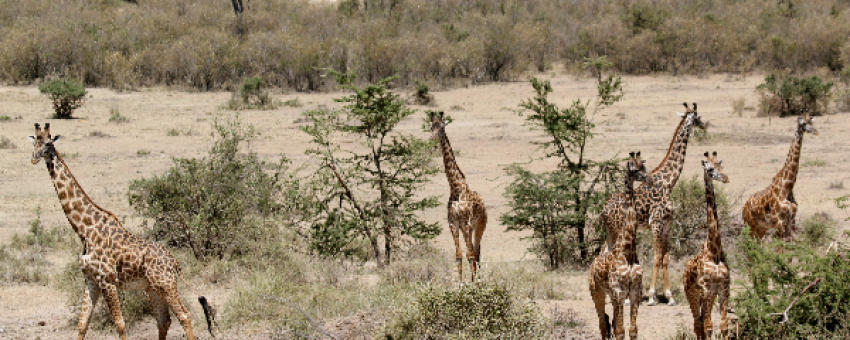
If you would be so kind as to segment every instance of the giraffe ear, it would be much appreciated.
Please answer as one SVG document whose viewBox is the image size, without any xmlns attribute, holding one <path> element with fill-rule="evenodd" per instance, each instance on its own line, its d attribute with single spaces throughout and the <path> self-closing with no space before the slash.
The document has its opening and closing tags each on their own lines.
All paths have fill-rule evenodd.
<svg viewBox="0 0 850 340">
<path fill-rule="evenodd" d="M 706 163 L 708 163 L 704 160 L 701 160 L 702 167 L 705 168 L 706 168 Z"/>
<path fill-rule="evenodd" d="M 721 167 L 722 165 L 722 161 L 718 161 L 716 164 L 717 167 Z"/>
<path fill-rule="evenodd" d="M 678 115 L 683 118 L 685 117 L 685 114 L 681 112 L 677 112 Z"/>
<path fill-rule="evenodd" d="M 28 140 L 30 140 L 34 145 L 36 141 L 36 137 L 34 136 L 27 136 Z"/>
<path fill-rule="evenodd" d="M 54 143 L 61 139 L 61 135 L 57 135 L 53 137 L 52 136 L 51 142 Z"/>
</svg>

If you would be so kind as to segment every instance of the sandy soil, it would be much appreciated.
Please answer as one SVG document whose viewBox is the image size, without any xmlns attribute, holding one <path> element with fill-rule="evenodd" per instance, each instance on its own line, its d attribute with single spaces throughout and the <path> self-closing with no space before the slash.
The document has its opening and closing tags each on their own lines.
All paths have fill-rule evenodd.
<svg viewBox="0 0 850 340">
<path fill-rule="evenodd" d="M 120 217 L 131 230 L 136 230 L 141 221 L 129 208 L 126 195 L 129 182 L 165 172 L 174 157 L 202 157 L 211 145 L 214 118 L 232 118 L 236 113 L 221 108 L 230 98 L 230 93 L 188 93 L 155 88 L 120 93 L 103 89 L 90 89 L 91 98 L 74 114 L 81 119 L 62 121 L 48 119 L 52 110 L 47 99 L 33 87 L 0 87 L 0 115 L 21 118 L 0 122 L 0 137 L 9 137 L 18 148 L 0 150 L 0 244 L 7 244 L 14 233 L 25 233 L 38 208 L 47 227 L 68 227 L 43 164 L 30 165 L 31 147 L 25 136 L 33 134 L 33 123 L 51 121 L 53 134 L 64 135 L 57 147 L 91 198 Z M 701 175 L 699 161 L 704 151 L 717 151 L 731 182 L 725 185 L 727 192 L 745 197 L 765 187 L 783 164 L 793 135 L 794 119 L 756 118 L 754 109 L 746 110 L 741 118 L 732 112 L 732 99 L 745 98 L 747 108 L 757 106 L 756 86 L 763 80 L 763 76 L 738 77 L 716 75 L 705 77 L 625 77 L 625 100 L 594 117 L 597 127 L 589 152 L 594 160 L 624 155 L 638 149 L 653 169 L 665 154 L 685 101 L 698 103 L 701 116 L 711 124 L 710 133 L 715 136 L 708 144 L 691 141 L 683 176 Z M 539 153 L 531 142 L 541 140 L 541 134 L 523 125 L 525 119 L 512 112 L 522 100 L 534 96 L 531 86 L 525 81 L 434 92 L 437 106 L 456 120 L 446 129 L 470 186 L 485 198 L 491 219 L 483 241 L 483 262 L 490 267 L 502 262 L 531 259 L 521 233 L 506 233 L 498 218 L 508 210 L 503 193 L 510 180 L 502 168 L 512 162 L 525 162 Z M 842 220 L 849 213 L 836 208 L 831 199 L 848 193 L 846 189 L 831 189 L 831 184 L 849 182 L 847 149 L 850 143 L 844 136 L 850 125 L 845 113 L 817 118 L 815 124 L 821 135 L 804 137 L 802 165 L 795 189 L 801 218 L 822 211 Z M 8 285 L 0 287 L 0 339 L 65 339 L 73 337 L 77 329 L 67 321 L 76 317 L 62 293 L 46 285 Z M 308 136 L 296 128 L 302 111 L 320 106 L 339 107 L 332 99 L 344 94 L 277 93 L 274 98 L 285 101 L 296 98 L 305 105 L 299 108 L 283 106 L 273 111 L 244 110 L 239 113 L 241 122 L 255 126 L 262 135 L 251 147 L 263 157 L 275 160 L 281 152 L 298 164 L 308 159 L 303 151 L 308 147 Z M 642 339 L 666 338 L 691 319 L 683 300 L 678 307 L 641 307 L 639 323 Z M 564 108 L 577 98 L 591 99 L 595 91 L 593 79 L 546 73 L 542 78 L 551 79 L 555 92 L 549 98 Z M 586 276 L 577 274 L 568 278 L 571 287 L 579 287 L 576 300 L 544 302 L 574 309 L 587 324 L 575 337 L 595 336 L 596 319 L 586 286 Z M 152 319 L 129 331 L 134 339 L 154 338 L 157 330 Z M 448 187 L 444 175 L 438 175 L 424 191 L 447 199 Z M 429 137 L 418 128 L 424 112 L 400 124 L 399 131 Z M 453 252 L 451 235 L 447 231 L 432 242 L 441 248 Z M 440 206 L 424 216 L 431 221 L 445 221 L 445 210 Z M 130 118 L 128 123 L 109 123 L 110 109 Z M 114 331 L 91 331 L 89 339 L 114 338 Z M 182 338 L 183 333 L 176 321 L 172 326 L 171 337 Z M 551 168 L 546 162 L 535 162 L 530 168 L 541 171 Z M 172 129 L 179 131 L 180 136 L 167 136 Z M 241 334 L 230 334 L 229 338 L 243 338 Z M 216 293 L 225 298 L 227 290 Z"/>
</svg>

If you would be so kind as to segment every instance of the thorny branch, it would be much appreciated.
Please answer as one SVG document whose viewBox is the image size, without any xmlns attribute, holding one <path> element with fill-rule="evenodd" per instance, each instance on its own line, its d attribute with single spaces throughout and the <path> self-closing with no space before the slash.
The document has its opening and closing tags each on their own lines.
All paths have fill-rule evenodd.
<svg viewBox="0 0 850 340">
<path fill-rule="evenodd" d="M 785 310 L 781 313 L 772 313 L 767 316 L 783 316 L 783 320 L 779 324 L 784 324 L 790 321 L 788 315 L 788 313 L 790 310 L 796 303 L 804 293 L 812 287 L 816 285 L 823 278 L 817 278 L 817 279 L 804 288 Z"/>
</svg>

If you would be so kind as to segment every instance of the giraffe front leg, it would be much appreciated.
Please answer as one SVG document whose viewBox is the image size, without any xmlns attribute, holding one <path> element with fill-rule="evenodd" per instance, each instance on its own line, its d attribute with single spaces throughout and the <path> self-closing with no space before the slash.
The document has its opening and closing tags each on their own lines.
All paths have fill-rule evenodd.
<svg viewBox="0 0 850 340">
<path fill-rule="evenodd" d="M 612 302 L 614 309 L 613 314 L 614 320 L 612 320 L 612 324 L 614 324 L 614 335 L 617 340 L 624 340 L 625 332 L 623 319 L 624 319 L 623 315 L 624 311 L 623 304 L 623 300 L 618 296 L 612 296 Z"/>
<path fill-rule="evenodd" d="M 468 262 L 470 267 L 471 275 L 471 282 L 475 282 L 476 270 L 475 251 L 473 245 L 471 230 L 471 225 L 467 224 L 461 228 L 461 229 L 466 247 L 466 253 Z"/>
<path fill-rule="evenodd" d="M 77 339 L 80 340 L 84 339 L 94 310 L 101 295 L 101 289 L 96 283 L 88 278 L 86 278 L 86 288 L 83 294 L 83 298 L 78 326 L 78 335 Z"/>
<path fill-rule="evenodd" d="M 728 324 L 727 307 L 729 295 L 729 282 L 728 279 L 725 283 L 725 289 L 721 290 L 719 294 L 719 305 L 721 317 L 721 322 L 720 327 L 722 339 L 728 339 L 729 335 L 728 330 Z"/>
<path fill-rule="evenodd" d="M 120 340 L 127 340 L 125 325 L 120 307 L 120 305 L 117 288 L 115 285 L 103 282 L 101 285 L 102 292 L 110 310 L 110 314 L 119 334 Z"/>
<path fill-rule="evenodd" d="M 659 229 L 657 232 L 655 227 L 652 227 L 653 239 L 654 259 L 653 268 L 649 291 L 648 290 L 649 299 L 647 303 L 648 306 L 653 306 L 657 305 L 656 294 L 656 285 L 659 269 L 663 261 L 662 244 L 662 236 Z"/>
<path fill-rule="evenodd" d="M 668 301 L 667 304 L 669 306 L 675 306 L 676 304 L 672 293 L 671 286 L 669 278 L 669 237 L 669 223 L 664 227 L 661 241 L 661 245 L 663 257 L 662 258 L 662 265 L 664 285 L 664 294 Z"/>
<path fill-rule="evenodd" d="M 610 327 L 608 318 L 605 312 L 605 299 L 606 295 L 604 291 L 596 281 L 591 276 L 590 285 L 590 292 L 597 313 L 599 324 L 599 328 L 602 339 L 608 339 L 610 335 L 609 327 Z M 593 275 L 593 271 L 591 269 L 591 275 Z"/>
<path fill-rule="evenodd" d="M 630 295 L 632 300 L 635 301 L 630 307 L 630 330 L 629 334 L 630 336 L 630 340 L 637 340 L 638 338 L 637 318 L 638 314 L 638 310 L 640 302 L 640 294 L 642 294 L 642 285 L 640 282 L 641 278 L 638 276 L 637 281 L 636 288 L 631 290 Z"/>
</svg>

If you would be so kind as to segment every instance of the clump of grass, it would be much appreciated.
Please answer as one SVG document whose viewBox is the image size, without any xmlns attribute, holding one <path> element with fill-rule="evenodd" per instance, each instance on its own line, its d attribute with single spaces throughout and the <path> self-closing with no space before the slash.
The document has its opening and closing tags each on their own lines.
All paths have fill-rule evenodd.
<svg viewBox="0 0 850 340">
<path fill-rule="evenodd" d="M 275 103 L 265 89 L 266 83 L 264 79 L 260 77 L 251 77 L 243 80 L 242 84 L 238 91 L 233 93 L 232 98 L 226 103 L 225 107 L 231 110 L 248 109 L 256 109 L 267 110 L 276 108 Z"/>
<path fill-rule="evenodd" d="M 7 115 L 3 115 L 1 116 L 0 117 L 0 121 L 7 121 L 11 120 L 11 117 Z"/>
<path fill-rule="evenodd" d="M 117 107 L 114 107 L 110 109 L 111 116 L 110 114 L 109 122 L 118 123 L 124 123 L 129 121 L 129 118 L 121 115 Z"/>
<path fill-rule="evenodd" d="M 1 137 L 0 138 L 0 149 L 16 149 L 17 147 L 8 137 L 4 136 L 3 136 Z"/>
<path fill-rule="evenodd" d="M 742 117 L 744 109 L 745 109 L 745 97 L 740 97 L 731 100 L 732 109 L 735 114 L 739 117 Z"/>
<path fill-rule="evenodd" d="M 532 302 L 516 298 L 506 285 L 484 282 L 453 288 L 426 286 L 416 295 L 416 301 L 412 304 L 395 320 L 387 331 L 387 335 L 395 339 L 452 338 L 481 338 L 488 339 L 503 338 L 516 339 L 541 337 L 544 333 L 543 318 L 537 306 Z"/>
<path fill-rule="evenodd" d="M 549 314 L 550 328 L 549 333 L 555 336 L 562 330 L 575 328 L 584 327 L 586 323 L 585 320 L 581 319 L 576 311 L 570 308 L 564 309 L 557 305 L 553 305 L 549 310 Z"/>
<path fill-rule="evenodd" d="M 414 103 L 418 105 L 434 105 L 434 96 L 430 93 L 430 89 L 428 85 L 420 81 L 416 81 L 416 89 L 412 96 Z"/>
<path fill-rule="evenodd" d="M 106 133 L 99 130 L 93 130 L 95 131 L 91 131 L 88 135 L 90 137 L 95 137 L 99 138 L 112 137 Z"/>
<path fill-rule="evenodd" d="M 182 133 L 178 130 L 174 128 L 170 128 L 166 133 L 167 136 L 180 136 L 181 134 Z"/>
<path fill-rule="evenodd" d="M 801 166 L 804 167 L 824 167 L 830 165 L 827 161 L 819 159 L 814 159 L 816 160 L 808 160 L 802 163 Z"/>
<path fill-rule="evenodd" d="M 26 249 L 16 250 L 4 245 L 0 245 L 0 282 L 9 283 L 47 283 L 49 279 L 47 273 L 47 269 L 49 265 L 42 255 L 33 249 Z"/>
<path fill-rule="evenodd" d="M 282 105 L 290 107 L 298 108 L 303 106 L 298 97 L 288 100 L 282 102 Z"/>
<path fill-rule="evenodd" d="M 834 181 L 829 183 L 829 189 L 843 189 L 844 187 L 843 181 Z"/>
<path fill-rule="evenodd" d="M 138 158 L 139 157 L 143 157 L 147 156 L 151 153 L 149 150 L 143 149 L 139 149 L 136 154 Z"/>
<path fill-rule="evenodd" d="M 835 238 L 836 230 L 838 223 L 831 216 L 824 212 L 819 212 L 802 220 L 798 229 L 800 230 L 796 237 L 806 244 L 812 247 L 819 247 L 827 245 Z"/>
</svg>

